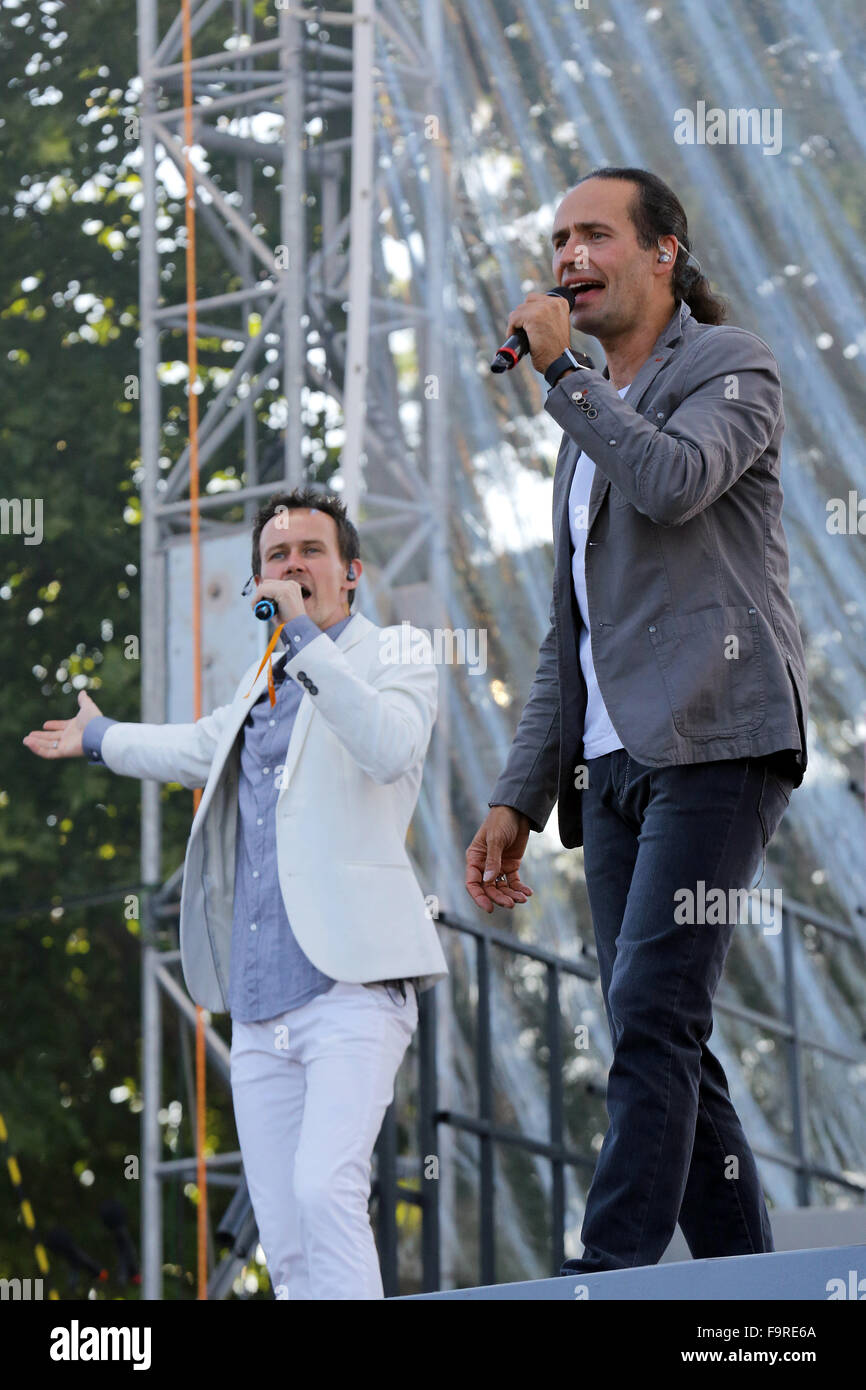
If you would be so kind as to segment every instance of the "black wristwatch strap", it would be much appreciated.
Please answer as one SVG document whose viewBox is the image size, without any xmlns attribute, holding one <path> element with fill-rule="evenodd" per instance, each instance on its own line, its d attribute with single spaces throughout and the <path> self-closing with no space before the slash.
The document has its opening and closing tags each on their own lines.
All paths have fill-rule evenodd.
<svg viewBox="0 0 866 1390">
<path fill-rule="evenodd" d="M 570 348 L 566 348 L 563 353 L 548 366 L 544 373 L 544 377 L 551 389 L 563 374 L 577 369 L 592 370 L 593 366 L 592 360 L 588 355 L 580 353 L 575 354 Z"/>
</svg>

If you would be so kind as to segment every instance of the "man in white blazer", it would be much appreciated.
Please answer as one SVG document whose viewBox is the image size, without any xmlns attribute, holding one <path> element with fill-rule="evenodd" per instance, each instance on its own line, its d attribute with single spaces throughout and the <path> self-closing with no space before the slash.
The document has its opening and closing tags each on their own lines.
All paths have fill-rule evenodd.
<svg viewBox="0 0 866 1390">
<path fill-rule="evenodd" d="M 444 954 L 404 846 L 436 714 L 438 678 L 427 635 L 413 629 L 409 645 L 350 609 L 362 568 L 357 533 L 338 497 L 308 489 L 274 495 L 257 514 L 253 530 L 253 603 L 271 597 L 283 625 L 273 657 L 273 691 L 266 670 L 250 666 L 230 703 L 191 724 L 153 725 L 107 720 L 83 691 L 75 719 L 48 721 L 23 742 L 45 759 L 83 755 L 121 774 L 205 788 L 190 831 L 185 860 L 180 919 L 181 960 L 189 993 L 204 1009 L 232 1013 L 231 1086 L 245 1173 L 275 1294 L 290 1299 L 377 1299 L 384 1295 L 368 1210 L 372 1151 L 418 1016 L 416 993 L 448 975 Z"/>
</svg>

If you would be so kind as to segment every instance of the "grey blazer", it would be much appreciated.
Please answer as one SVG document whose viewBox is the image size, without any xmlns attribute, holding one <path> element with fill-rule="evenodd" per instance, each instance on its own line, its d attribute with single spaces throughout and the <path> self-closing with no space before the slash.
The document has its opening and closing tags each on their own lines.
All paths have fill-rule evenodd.
<svg viewBox="0 0 866 1390">
<path fill-rule="evenodd" d="M 788 588 L 788 550 L 781 520 L 780 449 L 784 420 L 778 364 L 766 343 L 739 327 L 702 325 L 681 302 L 622 399 L 602 370 L 570 372 L 549 392 L 545 408 L 565 431 L 557 459 L 553 495 L 554 578 L 549 630 L 541 646 L 535 678 L 504 768 L 488 804 L 514 806 L 542 831 L 556 801 L 563 846 L 582 845 L 580 768 L 586 692 L 578 655 L 581 620 L 573 590 L 568 502 L 576 461 L 582 448 L 596 464 L 588 514 L 585 568 L 593 659 L 598 683 L 614 728 L 630 756 L 650 767 L 780 753 L 774 763 L 799 786 L 806 767 L 807 682 L 801 636 Z"/>
</svg>

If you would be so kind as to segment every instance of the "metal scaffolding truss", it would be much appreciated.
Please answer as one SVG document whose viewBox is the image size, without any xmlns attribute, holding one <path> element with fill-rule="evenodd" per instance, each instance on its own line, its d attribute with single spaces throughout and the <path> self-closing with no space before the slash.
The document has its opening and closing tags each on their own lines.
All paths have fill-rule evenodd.
<svg viewBox="0 0 866 1390">
<path fill-rule="evenodd" d="M 326 399 L 343 432 L 339 472 L 343 495 L 360 532 L 367 566 L 357 602 L 376 622 L 398 621 L 410 600 L 420 621 L 449 612 L 447 449 L 445 150 L 433 113 L 443 111 L 437 86 L 442 42 L 440 0 L 424 0 L 413 21 L 395 0 L 359 0 L 339 11 L 281 1 L 257 18 L 252 0 L 191 0 L 195 213 L 200 256 L 195 295 L 198 339 L 208 339 L 210 363 L 193 387 L 198 395 L 201 536 L 245 527 L 262 497 L 315 476 L 310 458 L 311 397 Z M 138 0 L 138 50 L 141 85 L 141 433 L 142 721 L 166 719 L 167 548 L 188 536 L 191 515 L 189 450 L 173 443 L 187 428 L 185 407 L 168 407 L 165 363 L 184 354 L 175 337 L 187 325 L 186 287 L 159 239 L 174 170 L 184 172 L 181 12 L 160 32 L 158 0 Z M 143 1168 L 142 1199 L 143 1297 L 157 1300 L 162 1292 L 162 1183 L 194 1172 L 195 1158 L 163 1159 L 159 1116 L 163 1029 L 167 1010 L 192 1023 L 196 1012 L 177 976 L 179 953 L 164 949 L 160 923 L 175 911 L 180 871 L 163 884 L 159 787 L 142 783 L 141 878 L 152 888 L 142 906 Z M 447 681 L 441 680 L 439 717 L 422 791 L 431 816 L 449 825 Z M 378 226 L 387 218 L 411 265 L 399 298 L 392 294 Z M 397 377 L 393 333 L 417 363 L 414 403 Z M 440 894 L 457 893 L 460 854 L 453 844 L 437 874 Z M 235 1184 L 239 1154 L 209 1160 L 209 1182 Z M 207 1054 L 218 1075 L 229 1079 L 224 1040 L 208 1025 Z M 439 1047 L 449 1047 L 448 998 L 439 991 Z M 395 199 L 395 164 L 414 171 Z"/>
<path fill-rule="evenodd" d="M 539 285 L 555 199 L 592 165 L 608 163 L 672 169 L 719 286 L 733 292 L 737 320 L 778 344 L 781 370 L 795 376 L 808 359 L 819 407 L 788 403 L 786 509 L 799 538 L 794 575 L 804 630 L 818 635 L 859 604 L 858 571 L 841 550 L 816 547 L 809 523 L 825 506 L 811 458 L 816 409 L 830 412 L 838 468 L 858 457 L 855 387 L 840 390 L 830 353 L 812 353 L 814 304 L 787 275 L 824 236 L 828 207 L 838 256 L 856 264 L 856 239 L 837 202 L 832 170 L 801 150 L 798 174 L 780 161 L 670 163 L 669 118 L 688 74 L 714 69 L 722 104 L 739 101 L 740 68 L 729 64 L 714 25 L 656 27 L 648 49 L 644 19 L 626 2 L 613 21 L 589 27 L 570 0 L 503 5 L 494 0 L 332 0 L 339 8 L 291 0 L 191 0 L 197 274 L 202 539 L 242 533 L 262 496 L 307 479 L 323 480 L 338 448 L 338 482 L 360 532 L 365 567 L 357 605 L 376 621 L 490 633 L 493 680 L 474 681 L 441 664 L 439 712 L 409 846 L 450 918 L 463 900 L 461 852 L 504 759 L 550 609 L 549 495 L 559 440 L 532 372 L 494 378 L 477 368 L 527 287 Z M 187 300 L 182 261 L 183 76 L 180 0 L 166 28 L 167 0 L 137 0 L 141 113 L 142 720 L 167 718 L 168 557 L 189 541 L 191 510 L 182 363 Z M 163 1022 L 181 1018 L 182 1061 L 191 1082 L 188 1025 L 195 1017 L 165 925 L 176 913 L 180 871 L 163 883 L 159 787 L 142 786 L 143 974 L 143 1296 L 161 1296 L 163 1181 L 194 1173 L 194 1158 L 164 1160 L 159 1113 Z M 518 1181 L 502 1164 L 494 1176 L 440 1116 L 474 1115 L 473 1019 L 451 1013 L 484 996 L 455 930 L 442 935 L 454 979 L 434 993 L 442 1288 L 455 1278 L 455 1175 L 497 1197 L 497 1231 L 516 1268 L 531 1269 L 538 1256 L 532 1217 L 519 1208 Z M 497 1072 L 480 1110 L 493 1112 L 504 1094 L 520 1133 L 535 1134 L 543 1064 L 520 1039 L 535 1021 L 532 977 L 513 969 L 497 998 L 492 1050 Z M 558 846 L 533 836 L 532 867 L 544 902 L 543 943 L 566 957 L 591 931 L 578 874 L 563 873 Z M 765 1109 L 767 1178 L 778 1206 L 806 1197 L 809 1126 L 796 1054 L 791 1067 L 796 1163 L 772 1155 L 787 1144 L 774 1109 Z M 821 974 L 798 949 L 796 977 L 810 979 L 815 1038 L 860 1032 L 852 999 L 864 979 L 860 960 Z M 850 1089 L 814 1067 L 808 1074 L 820 1152 L 859 1153 L 862 1114 Z M 804 862 L 821 863 L 850 910 L 862 895 L 847 859 L 847 843 L 805 812 L 791 811 Z M 860 341 L 849 276 L 828 257 L 822 306 L 840 343 Z M 836 650 L 831 696 L 816 677 L 814 707 L 833 725 L 840 702 L 859 708 L 861 673 L 853 655 Z M 756 948 L 747 968 L 791 993 L 795 976 L 787 938 L 772 960 Z M 718 1039 L 729 1076 L 739 1067 L 747 1017 Z M 221 1154 L 208 1165 L 212 1185 L 236 1185 L 239 1154 Z M 566 1003 L 571 1017 L 599 1003 L 590 983 L 575 979 Z M 206 1030 L 213 1075 L 228 1081 L 228 1057 L 218 1031 Z M 836 100 L 840 128 L 860 129 L 845 84 Z M 816 129 L 828 94 L 817 83 L 802 97 Z M 591 1104 L 572 1094 L 571 1126 L 592 1121 Z M 826 821 L 843 824 L 850 811 L 840 790 Z M 577 1181 L 565 1194 L 572 1227 L 581 1202 Z M 539 917 L 526 913 L 524 939 L 541 930 Z M 231 1288 L 224 1266 L 212 1296 Z M 611 53 L 622 54 L 615 83 Z"/>
</svg>

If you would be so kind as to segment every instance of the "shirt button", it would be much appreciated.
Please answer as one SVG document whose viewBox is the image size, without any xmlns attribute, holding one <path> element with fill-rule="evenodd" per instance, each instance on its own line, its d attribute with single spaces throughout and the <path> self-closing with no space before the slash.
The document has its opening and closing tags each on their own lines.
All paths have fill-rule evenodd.
<svg viewBox="0 0 866 1390">
<path fill-rule="evenodd" d="M 269 720 L 269 724 L 270 728 L 275 726 L 275 721 L 276 720 L 273 719 Z"/>
<path fill-rule="evenodd" d="M 256 880 L 259 876 L 259 871 L 253 871 L 252 876 Z"/>
<path fill-rule="evenodd" d="M 258 818 L 257 821 L 257 825 L 261 826 L 263 823 L 263 818 Z"/>
<path fill-rule="evenodd" d="M 250 930 L 253 931 L 257 930 L 257 924 L 254 922 L 250 924 Z"/>
<path fill-rule="evenodd" d="M 294 643 L 298 644 L 301 640 L 300 636 L 295 635 L 293 638 Z"/>
<path fill-rule="evenodd" d="M 262 771 L 263 775 L 267 775 L 270 771 L 269 767 L 263 767 Z"/>
<path fill-rule="evenodd" d="M 608 442 L 609 446 L 616 446 L 617 442 L 616 439 L 610 439 Z"/>
</svg>

